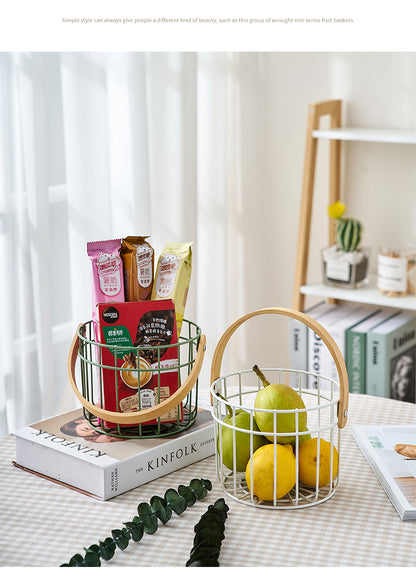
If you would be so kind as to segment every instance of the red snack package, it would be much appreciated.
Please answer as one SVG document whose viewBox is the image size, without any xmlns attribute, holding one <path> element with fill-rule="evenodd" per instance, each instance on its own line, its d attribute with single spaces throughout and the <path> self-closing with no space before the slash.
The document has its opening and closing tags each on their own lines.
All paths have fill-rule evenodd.
<svg viewBox="0 0 416 577">
<path fill-rule="evenodd" d="M 174 302 L 170 298 L 168 300 L 101 304 L 97 305 L 100 343 L 106 345 L 102 350 L 103 408 L 110 411 L 133 412 L 153 406 L 164 400 L 177 391 L 180 384 L 178 369 L 178 347 L 168 345 L 178 344 Z M 182 405 L 181 404 L 159 418 L 161 423 L 175 422 L 182 419 Z M 155 347 L 160 345 L 160 373 L 158 369 L 158 349 L 152 348 L 143 350 L 135 347 Z M 157 423 L 157 419 L 142 424 L 147 425 Z M 113 427 L 114 423 L 105 422 L 106 427 Z M 117 345 L 118 349 L 111 348 L 111 345 Z M 118 367 L 116 371 L 107 367 Z"/>
</svg>

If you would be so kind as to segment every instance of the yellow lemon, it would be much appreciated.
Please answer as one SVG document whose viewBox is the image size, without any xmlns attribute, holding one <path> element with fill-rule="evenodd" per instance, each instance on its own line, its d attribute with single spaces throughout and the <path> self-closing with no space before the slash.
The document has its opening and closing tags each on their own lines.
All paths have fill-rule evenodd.
<svg viewBox="0 0 416 577">
<path fill-rule="evenodd" d="M 296 481 L 296 462 L 291 445 L 268 444 L 261 447 L 254 452 L 252 458 L 247 465 L 245 475 L 248 487 L 251 491 L 251 474 L 253 471 L 253 494 L 260 500 L 272 501 L 274 498 L 279 499 L 286 495 L 293 487 Z M 276 491 L 274 496 L 274 486 Z M 276 461 L 276 470 L 275 467 L 275 459 Z"/>
<path fill-rule="evenodd" d="M 299 482 L 304 485 L 314 487 L 316 486 L 318 453 L 317 448 L 318 438 L 311 438 L 299 445 L 298 457 L 299 477 Z M 319 446 L 319 487 L 329 484 L 331 477 L 331 443 L 321 438 Z M 332 471 L 332 480 L 337 476 L 338 470 L 338 451 L 334 445 L 332 451 L 333 458 Z"/>
</svg>

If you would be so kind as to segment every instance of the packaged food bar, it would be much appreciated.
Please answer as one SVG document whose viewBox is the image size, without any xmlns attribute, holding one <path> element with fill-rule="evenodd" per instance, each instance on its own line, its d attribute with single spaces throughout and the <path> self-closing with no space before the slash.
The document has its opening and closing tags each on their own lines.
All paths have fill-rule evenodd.
<svg viewBox="0 0 416 577">
<path fill-rule="evenodd" d="M 152 290 L 154 275 L 154 252 L 152 247 L 146 240 L 148 236 L 129 236 L 123 239 L 122 238 L 121 255 L 124 271 L 124 280 L 125 300 L 126 302 L 150 300 Z"/>
<path fill-rule="evenodd" d="M 191 247 L 193 242 L 188 243 L 170 243 L 165 246 L 159 258 L 151 298 L 153 300 L 172 299 L 175 305 L 177 330 L 179 339 L 187 298 L 191 276 L 192 264 L 192 254 Z"/>
<path fill-rule="evenodd" d="M 96 306 L 98 303 L 121 302 L 125 302 L 123 272 L 123 266 L 120 254 L 121 244 L 121 239 L 87 242 L 87 252 L 92 264 L 92 319 L 95 330 L 97 330 L 97 317 Z"/>
</svg>

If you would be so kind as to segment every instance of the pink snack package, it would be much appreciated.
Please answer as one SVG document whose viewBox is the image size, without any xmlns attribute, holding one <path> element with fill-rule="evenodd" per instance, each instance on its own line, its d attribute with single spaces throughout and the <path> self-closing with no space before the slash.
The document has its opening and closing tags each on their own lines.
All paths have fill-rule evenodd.
<svg viewBox="0 0 416 577">
<path fill-rule="evenodd" d="M 87 251 L 92 263 L 92 318 L 96 336 L 97 334 L 97 317 L 96 306 L 98 303 L 121 302 L 125 302 L 124 287 L 123 262 L 120 255 L 121 243 L 121 238 L 114 240 L 96 241 L 87 243 Z"/>
</svg>

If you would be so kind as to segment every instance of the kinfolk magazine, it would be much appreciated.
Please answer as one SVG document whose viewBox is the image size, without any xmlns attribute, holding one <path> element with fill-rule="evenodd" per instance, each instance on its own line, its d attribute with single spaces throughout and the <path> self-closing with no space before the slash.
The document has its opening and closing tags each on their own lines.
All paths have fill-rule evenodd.
<svg viewBox="0 0 416 577">
<path fill-rule="evenodd" d="M 103 500 L 108 500 L 122 493 L 215 454 L 214 427 L 210 410 L 199 409 L 194 424 L 182 432 L 162 438 L 120 439 L 99 433 L 90 427 L 83 414 L 82 408 L 25 427 L 15 432 L 16 444 L 16 465 L 51 480 Z"/>
</svg>

